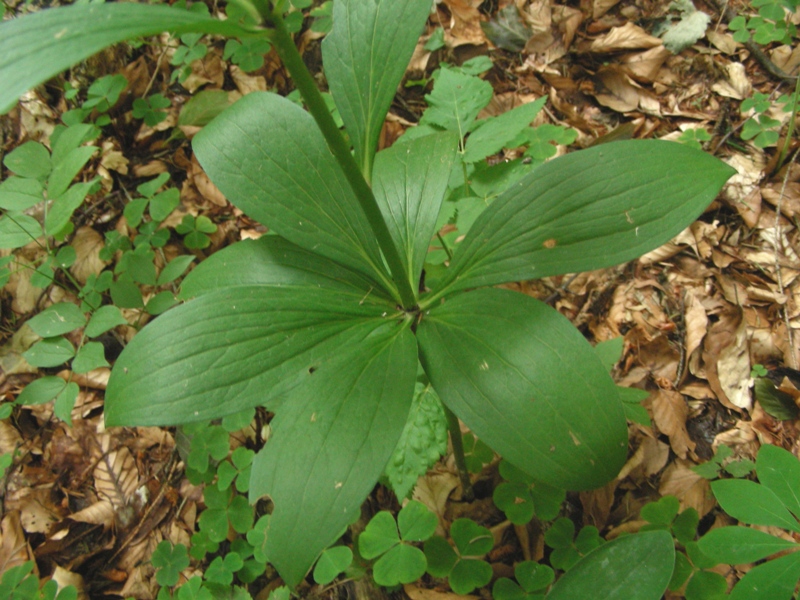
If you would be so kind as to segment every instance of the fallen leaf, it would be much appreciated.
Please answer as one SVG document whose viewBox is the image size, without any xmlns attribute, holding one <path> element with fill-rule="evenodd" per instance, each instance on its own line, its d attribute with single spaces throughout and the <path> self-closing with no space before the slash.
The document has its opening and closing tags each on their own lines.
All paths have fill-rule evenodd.
<svg viewBox="0 0 800 600">
<path fill-rule="evenodd" d="M 689 413 L 687 404 L 682 394 L 676 391 L 664 390 L 659 390 L 651 396 L 653 417 L 654 422 L 660 431 L 669 437 L 670 445 L 677 456 L 684 459 L 695 449 L 696 445 L 689 437 L 686 427 L 686 423 Z"/>
<path fill-rule="evenodd" d="M 628 21 L 624 26 L 612 28 L 610 32 L 592 41 L 588 49 L 590 52 L 599 53 L 606 53 L 629 49 L 645 49 L 663 45 L 659 38 L 650 35 L 642 28 Z"/>
</svg>

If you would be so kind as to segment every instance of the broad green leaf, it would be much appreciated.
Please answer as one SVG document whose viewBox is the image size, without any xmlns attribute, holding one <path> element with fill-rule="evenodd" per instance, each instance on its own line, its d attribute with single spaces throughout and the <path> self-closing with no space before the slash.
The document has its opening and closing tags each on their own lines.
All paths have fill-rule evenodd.
<svg viewBox="0 0 800 600">
<path fill-rule="evenodd" d="M 745 523 L 755 525 L 775 526 L 800 533 L 800 526 L 775 493 L 764 485 L 760 485 L 748 480 L 729 479 L 715 481 L 711 483 L 713 493 L 723 510 L 734 518 Z"/>
<path fill-rule="evenodd" d="M 646 140 L 605 144 L 564 156 L 544 164 L 496 199 L 476 221 L 456 252 L 449 276 L 443 284 L 449 291 L 602 268 L 630 260 L 666 242 L 693 221 L 714 198 L 722 185 L 735 170 L 711 156 L 676 143 Z"/>
<path fill-rule="evenodd" d="M 773 445 L 764 444 L 759 451 L 756 462 L 756 470 L 760 483 L 776 494 L 781 501 L 796 517 L 800 517 L 800 461 L 788 451 Z"/>
<path fill-rule="evenodd" d="M 581 598 L 594 598 L 606 600 L 659 600 L 666 589 L 672 574 L 675 557 L 674 542 L 667 531 L 652 531 L 621 537 L 599 547 L 585 556 L 555 583 L 547 595 L 545 600 L 575 600 Z"/>
<path fill-rule="evenodd" d="M 416 342 L 407 323 L 373 323 L 371 333 L 362 330 L 361 341 L 339 345 L 337 359 L 323 364 L 307 377 L 307 382 L 278 407 L 270 439 L 254 460 L 250 488 L 251 502 L 266 494 L 275 502 L 267 533 L 266 554 L 287 584 L 293 587 L 302 579 L 322 551 L 340 536 L 344 528 L 359 517 L 361 504 L 375 485 L 399 438 L 409 411 L 417 369 Z"/>
<path fill-rule="evenodd" d="M 64 391 L 68 384 L 62 379 L 58 377 L 43 377 L 33 381 L 25 386 L 17 398 L 16 402 L 23 406 L 43 404 L 53 400 Z"/>
<path fill-rule="evenodd" d="M 315 567 L 313 576 L 316 583 L 322 585 L 326 585 L 331 582 L 341 573 L 351 565 L 353 558 L 352 550 L 346 546 L 336 546 L 325 550 L 320 557 Z"/>
<path fill-rule="evenodd" d="M 572 325 L 552 308 L 530 297 L 505 290 L 487 289 L 460 295 L 424 313 L 417 329 L 422 364 L 441 399 L 477 436 L 510 462 L 536 479 L 562 489 L 579 490 L 602 486 L 617 474 L 625 459 L 627 446 L 627 429 L 622 406 L 613 382 L 592 348 Z"/>
<path fill-rule="evenodd" d="M 15 249 L 26 245 L 35 240 L 42 235 L 42 229 L 40 223 L 32 217 L 22 213 L 17 212 L 13 213 L 7 213 L 0 217 L 0 249 Z"/>
<path fill-rule="evenodd" d="M 87 373 L 94 369 L 102 367 L 108 367 L 109 365 L 105 358 L 104 347 L 100 342 L 88 342 L 79 349 L 72 363 L 72 370 L 77 374 Z"/>
<path fill-rule="evenodd" d="M 709 571 L 697 571 L 692 576 L 685 590 L 685 597 L 689 600 L 727 600 L 728 597 L 726 593 L 728 586 L 725 577 L 717 573 Z"/>
<path fill-rule="evenodd" d="M 418 287 L 421 272 L 435 228 L 437 219 L 456 151 L 458 140 L 452 133 L 441 133 L 414 140 L 405 144 L 398 144 L 376 155 L 373 177 L 373 190 L 396 247 L 400 248 L 412 288 Z"/>
<path fill-rule="evenodd" d="M 427 563 L 424 553 L 418 548 L 404 544 L 400 544 L 394 547 L 377 561 L 373 567 L 373 576 L 376 583 L 383 586 L 394 586 L 415 581 L 424 575 Z"/>
<path fill-rule="evenodd" d="M 330 90 L 355 150 L 356 160 L 369 182 L 372 170 L 372 162 L 383 123 L 431 9 L 430 0 L 337 0 L 333 6 L 333 28 L 322 43 L 323 64 Z"/>
<path fill-rule="evenodd" d="M 387 297 L 374 281 L 327 258 L 304 249 L 279 236 L 268 235 L 256 240 L 246 240 L 231 245 L 215 253 L 195 268 L 181 283 L 181 298 L 188 299 L 209 292 L 236 286 L 255 285 L 299 285 L 322 286 L 347 290 L 366 296 Z"/>
<path fill-rule="evenodd" d="M 462 141 L 470 130 L 478 114 L 491 100 L 493 93 L 493 89 L 490 83 L 473 76 L 466 75 L 449 68 L 442 68 L 437 76 L 432 93 L 425 97 L 429 107 L 424 113 L 420 121 L 421 125 L 434 125 L 450 131 L 456 132 Z"/>
<path fill-rule="evenodd" d="M 67 302 L 62 302 L 51 306 L 29 320 L 28 324 L 35 333 L 42 337 L 52 337 L 68 333 L 86 324 L 86 318 L 84 314 L 77 305 Z"/>
<path fill-rule="evenodd" d="M 71 219 L 74 212 L 83 202 L 86 196 L 94 185 L 93 181 L 87 182 L 77 183 L 65 191 L 62 195 L 55 199 L 46 217 L 45 224 L 45 231 L 47 235 L 55 235 L 64 228 Z"/>
<path fill-rule="evenodd" d="M 308 374 L 360 341 L 386 319 L 382 316 L 394 309 L 391 305 L 372 302 L 370 298 L 314 286 L 287 286 L 250 286 L 230 288 L 207 294 L 167 312 L 136 335 L 117 360 L 106 391 L 105 417 L 108 425 L 167 425 L 214 419 L 276 400 L 282 393 L 308 379 Z"/>
<path fill-rule="evenodd" d="M 479 161 L 500 151 L 526 127 L 531 123 L 544 106 L 549 97 L 543 96 L 535 101 L 517 107 L 499 116 L 476 122 L 481 126 L 469 136 L 466 147 L 463 157 L 463 161 L 470 163 Z M 516 12 L 515 6 L 510 8 Z"/>
<path fill-rule="evenodd" d="M 44 145 L 38 142 L 33 141 L 29 141 L 16 148 L 4 158 L 3 163 L 9 170 L 22 177 L 29 178 L 42 181 L 46 179 L 51 169 L 50 153 Z"/>
<path fill-rule="evenodd" d="M 403 540 L 409 542 L 418 542 L 426 540 L 432 536 L 436 529 L 438 522 L 436 515 L 429 510 L 425 505 L 418 501 L 411 501 L 398 513 L 398 529 Z"/>
<path fill-rule="evenodd" d="M 92 146 L 82 146 L 72 150 L 59 162 L 55 164 L 51 173 L 48 179 L 48 196 L 51 198 L 57 198 L 63 195 L 67 190 L 71 182 L 80 172 L 88 161 L 97 150 L 97 148 Z"/>
<path fill-rule="evenodd" d="M 752 569 L 738 582 L 729 596 L 729 600 L 788 600 L 792 598 L 800 575 L 800 553 L 795 552 L 786 556 L 767 562 Z"/>
<path fill-rule="evenodd" d="M 755 562 L 783 550 L 798 546 L 791 542 L 751 528 L 734 526 L 713 529 L 697 542 L 701 551 L 710 558 L 722 564 L 736 565 Z"/>
<path fill-rule="evenodd" d="M 14 211 L 23 211 L 34 206 L 43 200 L 43 188 L 41 183 L 34 179 L 11 176 L 6 178 L 0 185 L 0 209 Z"/>
<path fill-rule="evenodd" d="M 47 9 L 0 24 L 0 81 L 4 82 L 0 89 L 0 112 L 6 112 L 24 92 L 112 44 L 135 37 L 153 35 L 166 30 L 181 32 L 193 31 L 224 34 L 234 36 L 246 33 L 233 22 L 220 21 L 205 15 L 160 5 L 151 5 L 131 3 L 115 3 L 101 4 L 94 3 Z"/>
<path fill-rule="evenodd" d="M 22 355 L 31 366 L 45 368 L 56 367 L 63 364 L 74 356 L 75 350 L 71 342 L 62 337 L 55 337 L 41 340 L 35 344 Z"/>
<path fill-rule="evenodd" d="M 293 102 L 271 93 L 253 93 L 242 98 L 216 118 L 193 139 L 193 147 L 199 161 L 212 180 L 232 203 L 285 238 L 306 249 L 331 258 L 372 277 L 387 278 L 376 239 L 356 198 L 312 117 Z"/>
</svg>

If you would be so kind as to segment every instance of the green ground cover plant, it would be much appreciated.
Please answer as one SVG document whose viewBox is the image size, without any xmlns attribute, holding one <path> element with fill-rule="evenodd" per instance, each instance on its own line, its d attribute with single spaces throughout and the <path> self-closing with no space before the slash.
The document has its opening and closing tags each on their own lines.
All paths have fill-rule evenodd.
<svg viewBox="0 0 800 600">
<path fill-rule="evenodd" d="M 563 491 L 599 488 L 617 474 L 627 454 L 626 409 L 605 364 L 569 321 L 544 303 L 492 285 L 605 267 L 629 260 L 662 244 L 692 222 L 710 203 L 733 170 L 715 158 L 680 144 L 647 140 L 610 143 L 542 163 L 565 132 L 524 128 L 535 117 L 536 104 L 477 126 L 478 102 L 461 109 L 464 99 L 486 96 L 473 72 L 442 68 L 420 125 L 392 147 L 376 153 L 380 129 L 430 9 L 430 0 L 335 1 L 331 31 L 323 44 L 323 63 L 331 94 L 348 136 L 344 138 L 294 45 L 283 17 L 287 4 L 242 2 L 241 18 L 224 21 L 178 8 L 132 4 L 88 5 L 48 10 L 0 25 L 0 107 L 9 107 L 22 92 L 111 43 L 168 29 L 179 34 L 218 33 L 244 40 L 267 39 L 280 55 L 309 110 L 272 93 L 251 93 L 220 113 L 193 140 L 194 153 L 212 180 L 237 207 L 278 234 L 232 245 L 204 262 L 183 281 L 182 304 L 164 313 L 134 337 L 115 364 L 106 395 L 106 425 L 189 425 L 228 418 L 261 405 L 276 413 L 269 442 L 249 461 L 235 462 L 206 489 L 206 508 L 199 523 L 209 549 L 231 528 L 247 540 L 237 558 L 218 557 L 210 584 L 225 585 L 249 560 L 272 564 L 292 588 L 359 515 L 361 504 L 382 475 L 404 432 L 421 370 L 440 401 L 455 446 L 460 418 L 478 438 L 531 478 Z M 580 539 L 563 546 L 571 567 L 551 588 L 546 598 L 605 597 L 659 599 L 671 578 L 674 543 L 666 531 L 651 531 L 590 548 Z M 482 204 L 458 245 L 443 243 L 446 255 L 434 277 L 420 281 L 447 194 L 462 188 L 471 199 L 486 156 L 513 144 L 532 152 L 515 173 L 489 177 Z M 158 234 L 153 227 L 115 280 L 152 284 L 148 264 Z M 269 497 L 273 510 L 253 524 L 253 508 L 226 482 L 233 474 L 237 483 L 249 468 L 249 502 Z M 20 210 L 1 221 L 12 233 L 18 220 L 27 224 L 24 240 L 42 235 L 42 224 Z M 450 577 L 477 552 L 451 531 L 456 550 Z M 216 460 L 214 434 L 208 434 L 207 454 L 193 463 L 198 471 Z M 199 219 L 186 224 L 186 235 L 200 245 L 207 228 Z M 399 522 L 398 553 L 414 539 Z M 138 302 L 129 284 L 129 292 L 114 303 Z M 462 578 L 464 589 L 479 581 L 469 573 Z M 51 174 L 36 172 L 28 178 L 40 182 Z"/>
</svg>

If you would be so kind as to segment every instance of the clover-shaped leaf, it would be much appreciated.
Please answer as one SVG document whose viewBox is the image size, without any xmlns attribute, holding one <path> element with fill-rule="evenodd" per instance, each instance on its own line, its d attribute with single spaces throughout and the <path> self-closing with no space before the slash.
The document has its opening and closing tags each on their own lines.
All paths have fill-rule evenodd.
<svg viewBox="0 0 800 600">
<path fill-rule="evenodd" d="M 443 538 L 437 536 L 430 539 L 425 545 L 425 552 L 428 562 L 428 572 L 437 577 L 448 577 L 451 589 L 458 594 L 466 594 L 490 581 L 492 573 L 491 566 L 478 558 L 490 551 L 494 542 L 491 532 L 469 519 L 458 519 L 451 524 L 450 535 L 455 545 L 455 549 Z"/>
<path fill-rule="evenodd" d="M 666 529 L 670 526 L 677 515 L 680 507 L 679 500 L 674 496 L 669 495 L 663 497 L 656 502 L 647 503 L 641 510 L 641 517 L 657 528 Z"/>
<path fill-rule="evenodd" d="M 191 436 L 191 448 L 187 460 L 187 465 L 191 468 L 202 473 L 208 470 L 209 464 L 209 455 L 214 461 L 219 461 L 225 458 L 229 451 L 229 435 L 222 427 L 204 424 L 197 428 L 193 427 L 186 429 L 187 433 Z"/>
<path fill-rule="evenodd" d="M 346 546 L 335 546 L 324 551 L 318 560 L 313 572 L 313 576 L 316 583 L 322 585 L 326 585 L 332 581 L 341 573 L 351 565 L 353 558 L 353 554 L 351 549 Z"/>
<path fill-rule="evenodd" d="M 550 558 L 551 565 L 557 569 L 567 571 L 579 561 L 581 557 L 587 554 L 604 542 L 595 526 L 585 526 L 575 538 L 575 525 L 569 518 L 560 518 L 554 522 L 545 534 L 545 543 L 553 549 Z"/>
<path fill-rule="evenodd" d="M 180 544 L 173 546 L 169 541 L 163 541 L 158 544 L 151 557 L 151 564 L 157 569 L 156 576 L 156 581 L 162 586 L 173 586 L 177 584 L 179 580 L 180 572 L 189 566 L 189 559 L 186 546 Z"/>
<path fill-rule="evenodd" d="M 507 518 L 515 524 L 520 525 L 529 522 L 535 513 L 542 520 L 550 520 L 555 518 L 566 495 L 564 491 L 540 482 L 536 482 L 528 475 L 503 459 L 499 468 L 501 475 L 508 483 L 502 483 L 496 487 L 493 496 L 494 504 L 506 513 Z"/>
<path fill-rule="evenodd" d="M 237 552 L 230 552 L 223 557 L 219 556 L 214 559 L 205 571 L 205 577 L 208 581 L 225 585 L 229 585 L 232 583 L 234 574 L 240 570 L 244 566 L 244 562 Z"/>
<path fill-rule="evenodd" d="M 269 525 L 270 515 L 262 515 L 256 523 L 246 534 L 247 541 L 253 548 L 253 556 L 258 562 L 266 563 L 268 559 L 265 552 L 267 533 Z"/>
</svg>

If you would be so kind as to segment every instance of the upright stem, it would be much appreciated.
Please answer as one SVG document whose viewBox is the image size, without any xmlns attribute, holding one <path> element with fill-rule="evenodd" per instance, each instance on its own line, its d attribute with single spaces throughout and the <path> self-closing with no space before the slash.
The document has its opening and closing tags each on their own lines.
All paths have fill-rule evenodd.
<svg viewBox="0 0 800 600">
<path fill-rule="evenodd" d="M 474 500 L 474 494 L 466 463 L 460 426 L 457 416 L 443 403 L 441 403 L 447 419 L 449 432 L 453 449 L 456 466 L 459 474 L 463 491 L 464 499 L 468 501 Z"/>
<path fill-rule="evenodd" d="M 411 309 L 416 306 L 416 296 L 410 283 L 409 276 L 370 187 L 366 181 L 333 119 L 311 75 L 302 60 L 281 16 L 275 12 L 262 15 L 274 28 L 272 40 L 279 55 L 322 133 L 331 151 L 344 173 L 375 235 L 386 260 L 404 308 Z"/>
</svg>

